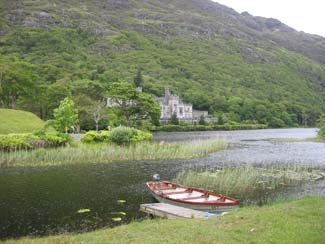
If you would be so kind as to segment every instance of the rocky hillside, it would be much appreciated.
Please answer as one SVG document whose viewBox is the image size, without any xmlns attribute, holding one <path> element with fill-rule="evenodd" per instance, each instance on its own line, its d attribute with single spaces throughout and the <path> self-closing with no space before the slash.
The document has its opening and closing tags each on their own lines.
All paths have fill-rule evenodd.
<svg viewBox="0 0 325 244">
<path fill-rule="evenodd" d="M 277 116 L 286 123 L 313 124 L 323 108 L 325 88 L 325 38 L 296 31 L 277 20 L 251 16 L 247 11 L 241 14 L 225 6 L 206 0 L 55 0 L 3 0 L 0 4 L 0 62 L 26 62 L 37 69 L 37 83 L 49 86 L 64 84 L 69 87 L 77 80 L 87 79 L 101 82 L 103 84 L 118 80 L 132 81 L 138 69 L 142 70 L 144 81 L 143 85 L 144 89 L 157 95 L 162 94 L 164 85 L 168 85 L 188 102 L 192 102 L 196 108 L 228 114 L 235 120 L 260 120 L 258 105 L 264 106 L 261 113 L 272 110 L 287 113 L 284 117 Z M 38 109 L 28 98 L 29 107 L 21 95 L 19 106 L 38 113 Z M 10 102 L 3 97 L 1 106 L 10 106 Z"/>
</svg>

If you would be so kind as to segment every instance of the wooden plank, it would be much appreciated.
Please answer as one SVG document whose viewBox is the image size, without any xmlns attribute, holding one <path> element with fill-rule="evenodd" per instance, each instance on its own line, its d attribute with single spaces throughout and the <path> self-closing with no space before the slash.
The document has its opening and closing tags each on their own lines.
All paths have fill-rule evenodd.
<svg viewBox="0 0 325 244">
<path fill-rule="evenodd" d="M 140 205 L 140 210 L 146 213 L 165 218 L 205 218 L 206 213 L 201 211 L 186 208 L 173 205 L 164 203 L 154 203 L 150 204 L 144 204 Z"/>
</svg>

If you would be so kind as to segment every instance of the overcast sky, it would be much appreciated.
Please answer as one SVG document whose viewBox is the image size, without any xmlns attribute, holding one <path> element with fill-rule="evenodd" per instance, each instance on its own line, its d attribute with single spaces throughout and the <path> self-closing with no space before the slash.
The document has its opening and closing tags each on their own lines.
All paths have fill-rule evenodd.
<svg viewBox="0 0 325 244">
<path fill-rule="evenodd" d="M 275 18 L 279 20 L 289 26 L 299 31 L 302 31 L 313 34 L 317 34 L 325 37 L 325 0 L 212 0 L 214 1 L 232 8 L 238 12 L 246 11 L 255 16 L 270 17 Z"/>
</svg>

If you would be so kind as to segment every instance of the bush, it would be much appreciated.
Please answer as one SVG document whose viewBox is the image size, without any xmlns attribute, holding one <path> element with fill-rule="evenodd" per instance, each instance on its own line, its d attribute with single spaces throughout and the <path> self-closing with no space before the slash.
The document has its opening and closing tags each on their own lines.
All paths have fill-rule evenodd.
<svg viewBox="0 0 325 244">
<path fill-rule="evenodd" d="M 325 127 L 323 128 L 321 128 L 319 132 L 319 136 L 322 138 L 325 138 Z"/>
<path fill-rule="evenodd" d="M 108 131 L 98 131 L 100 132 L 93 131 L 89 131 L 81 138 L 81 142 L 86 143 L 96 143 L 105 142 L 109 142 L 110 138 L 110 132 Z"/>
<path fill-rule="evenodd" d="M 135 143 L 142 141 L 148 140 L 152 140 L 153 135 L 149 132 L 138 130 L 137 131 L 137 135 L 136 135 L 130 140 Z"/>
<path fill-rule="evenodd" d="M 33 134 L 12 134 L 0 136 L 0 151 L 5 151 L 7 152 L 19 150 L 24 150 L 40 148 L 44 148 L 64 146 L 72 140 L 70 135 L 64 134 L 47 134 L 40 132 Z"/>
<path fill-rule="evenodd" d="M 12 151 L 21 150 L 25 150 L 32 149 L 33 147 L 31 144 L 24 139 L 22 138 L 18 138 L 14 136 L 8 135 L 4 136 L 0 136 L 0 151 L 10 152 Z"/>
<path fill-rule="evenodd" d="M 97 133 L 96 131 L 90 131 L 85 134 L 81 139 L 82 144 L 83 143 L 96 143 L 111 142 L 120 145 L 127 145 L 131 143 L 135 143 L 146 140 L 151 140 L 153 135 L 149 132 L 143 131 L 128 127 L 118 127 L 116 128 L 115 128 L 110 131 L 101 131 Z"/>
<path fill-rule="evenodd" d="M 58 133 L 60 134 L 45 134 L 39 137 L 45 141 L 45 147 L 57 147 L 64 146 L 72 141 L 72 139 L 70 135 L 62 133 Z"/>
<path fill-rule="evenodd" d="M 110 141 L 116 144 L 121 145 L 127 145 L 131 143 L 133 138 L 138 135 L 138 133 L 136 129 L 127 127 L 119 127 L 112 129 L 112 130 L 110 134 Z"/>
</svg>

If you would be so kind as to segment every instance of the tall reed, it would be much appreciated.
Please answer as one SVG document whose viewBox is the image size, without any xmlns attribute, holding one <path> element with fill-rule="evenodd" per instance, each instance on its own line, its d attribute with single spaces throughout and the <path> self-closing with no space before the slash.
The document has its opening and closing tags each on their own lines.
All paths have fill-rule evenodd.
<svg viewBox="0 0 325 244">
<path fill-rule="evenodd" d="M 76 147 L 71 147 L 51 149 L 39 149 L 31 151 L 17 151 L 8 153 L 0 152 L 0 167 L 21 166 L 61 165 L 65 164 L 88 163 L 107 163 L 115 161 L 142 160 L 176 159 L 180 159 L 197 157 L 201 157 L 213 152 L 220 150 L 226 147 L 226 143 L 221 140 L 208 140 L 204 141 L 180 144 L 148 142 L 144 142 L 128 146 L 119 146 L 111 144 L 89 145 L 78 144 Z"/>
<path fill-rule="evenodd" d="M 206 171 L 207 172 L 186 171 L 179 173 L 175 180 L 182 184 L 190 186 L 204 188 L 222 194 L 235 197 L 246 203 L 265 203 L 271 198 L 275 197 L 276 194 L 286 187 L 296 186 L 315 179 L 320 176 L 320 172 L 316 170 L 310 170 L 306 168 L 297 166 L 287 167 L 270 166 L 260 167 L 249 166 L 230 167 L 212 172 Z"/>
</svg>

